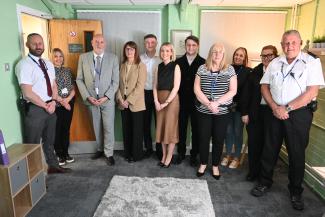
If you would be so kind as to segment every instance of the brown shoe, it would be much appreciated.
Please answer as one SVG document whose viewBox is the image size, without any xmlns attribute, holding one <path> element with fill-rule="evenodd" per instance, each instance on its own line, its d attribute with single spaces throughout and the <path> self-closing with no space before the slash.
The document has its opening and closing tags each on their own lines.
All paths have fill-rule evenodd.
<svg viewBox="0 0 325 217">
<path fill-rule="evenodd" d="M 47 171 L 48 174 L 61 173 L 68 173 L 72 171 L 70 168 L 65 168 L 58 166 L 60 167 L 49 167 Z"/>
</svg>

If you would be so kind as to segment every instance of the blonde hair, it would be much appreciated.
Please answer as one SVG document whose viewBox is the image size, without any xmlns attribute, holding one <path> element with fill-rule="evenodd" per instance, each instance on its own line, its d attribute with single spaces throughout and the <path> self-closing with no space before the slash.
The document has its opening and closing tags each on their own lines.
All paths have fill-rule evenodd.
<svg viewBox="0 0 325 217">
<path fill-rule="evenodd" d="M 226 56 L 225 48 L 223 44 L 219 43 L 216 43 L 212 45 L 209 50 L 208 56 L 206 60 L 206 66 L 208 70 L 211 70 L 212 68 L 212 53 L 216 51 L 221 51 L 223 53 L 223 57 L 220 63 L 220 70 L 223 70 L 227 68 L 228 66 L 228 64 L 226 64 L 225 56 Z"/>
<path fill-rule="evenodd" d="M 171 50 L 172 54 L 171 59 L 169 60 L 174 61 L 175 61 L 176 57 L 175 52 L 175 50 L 172 44 L 168 42 L 163 43 L 160 47 L 159 53 L 159 57 L 162 59 L 160 54 L 161 52 L 162 47 L 167 46 L 169 46 Z"/>
</svg>

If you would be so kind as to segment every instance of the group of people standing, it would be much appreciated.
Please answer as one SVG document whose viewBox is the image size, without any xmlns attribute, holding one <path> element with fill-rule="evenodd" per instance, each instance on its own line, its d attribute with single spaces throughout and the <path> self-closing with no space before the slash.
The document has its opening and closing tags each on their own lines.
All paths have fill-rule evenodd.
<svg viewBox="0 0 325 217">
<path fill-rule="evenodd" d="M 246 178 L 249 181 L 258 180 L 258 184 L 252 189 L 251 194 L 257 197 L 263 196 L 271 187 L 273 172 L 283 140 L 285 141 L 289 157 L 289 184 L 290 198 L 293 208 L 301 210 L 305 207 L 302 199 L 305 150 L 308 144 L 309 133 L 318 90 L 325 84 L 319 59 L 300 51 L 302 41 L 299 32 L 295 30 L 289 30 L 283 34 L 281 44 L 284 54 L 278 57 L 276 46 L 268 45 L 262 48 L 261 55 L 262 63 L 253 69 L 248 67 L 248 53 L 244 47 L 237 48 L 233 54 L 232 63 L 226 63 L 226 51 L 223 44 L 217 42 L 211 46 L 206 60 L 198 55 L 199 39 L 192 35 L 185 39 L 186 54 L 176 60 L 173 45 L 167 42 L 160 45 L 159 58 L 156 54 L 157 40 L 155 35 L 149 34 L 144 37 L 145 53 L 140 55 L 138 45 L 132 41 L 125 42 L 123 49 L 123 59 L 120 68 L 116 55 L 106 51 L 106 42 L 103 35 L 94 35 L 92 42 L 93 51 L 80 55 L 76 83 L 82 98 L 88 108 L 96 137 L 97 151 L 91 159 L 97 159 L 104 156 L 109 167 L 115 164 L 113 154 L 115 138 L 114 131 L 115 102 L 121 111 L 125 160 L 131 163 L 153 154 L 153 141 L 156 142 L 156 153 L 159 160 L 158 166 L 168 168 L 171 164 L 176 145 L 178 154 L 175 163 L 180 164 L 185 158 L 188 120 L 191 122 L 192 148 L 190 152 L 190 166 L 198 166 L 197 177 L 204 176 L 209 161 L 210 139 L 212 144 L 212 176 L 217 180 L 221 178 L 220 165 L 238 168 L 243 140 L 243 126 L 247 126 L 248 140 L 249 172 Z M 59 49 L 53 49 L 53 63 L 40 59 L 44 49 L 42 37 L 35 33 L 28 36 L 26 45 L 29 49 L 29 55 L 19 62 L 16 68 L 17 77 L 27 106 L 25 118 L 25 143 L 37 143 L 43 138 L 43 148 L 49 168 L 49 172 L 67 172 L 60 165 L 74 161 L 68 153 L 69 131 L 73 108 L 73 99 L 75 92 L 71 71 L 63 67 L 63 52 Z M 152 115 L 155 117 L 156 127 L 155 140 L 151 136 Z M 226 155 L 221 159 L 224 143 L 226 147 Z M 59 163 L 54 155 L 53 144 L 55 144 L 55 151 L 59 158 Z M 57 127 L 55 139 L 52 134 Z"/>
</svg>

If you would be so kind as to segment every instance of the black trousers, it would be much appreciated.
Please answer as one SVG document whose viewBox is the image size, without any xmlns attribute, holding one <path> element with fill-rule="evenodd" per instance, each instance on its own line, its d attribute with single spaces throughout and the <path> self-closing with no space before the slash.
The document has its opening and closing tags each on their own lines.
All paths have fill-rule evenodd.
<svg viewBox="0 0 325 217">
<path fill-rule="evenodd" d="M 70 143 L 70 127 L 72 119 L 73 113 L 74 103 L 74 99 L 69 102 L 71 109 L 72 110 L 66 110 L 63 106 L 57 107 L 55 112 L 56 112 L 57 117 L 56 128 L 55 139 L 54 148 L 56 153 L 58 157 L 63 158 L 67 156 L 68 154 L 68 150 Z"/>
<path fill-rule="evenodd" d="M 146 150 L 152 150 L 152 144 L 153 140 L 152 139 L 151 132 L 152 126 L 151 128 L 152 118 L 153 115 L 156 122 L 156 116 L 154 100 L 153 95 L 153 91 L 151 90 L 145 90 L 145 101 L 146 109 L 144 112 L 144 120 L 143 129 L 144 139 L 144 143 Z M 156 150 L 157 156 L 162 156 L 162 147 L 160 143 L 156 143 Z"/>
<path fill-rule="evenodd" d="M 143 111 L 135 112 L 133 112 L 129 109 L 125 109 L 121 111 L 122 119 L 123 138 L 124 144 L 124 149 L 125 157 L 128 158 L 132 157 L 135 160 L 139 160 L 142 158 L 143 154 L 143 148 L 142 144 L 143 138 Z"/>
<path fill-rule="evenodd" d="M 54 153 L 54 148 L 53 146 L 55 137 L 56 121 L 56 113 L 51 114 L 47 113 L 44 109 L 36 105 L 30 104 L 28 110 L 25 115 L 24 122 L 24 142 L 26 143 L 39 144 L 42 138 L 42 144 L 43 150 L 47 163 L 49 167 L 58 167 L 58 161 Z"/>
<path fill-rule="evenodd" d="M 307 108 L 303 108 L 298 110 L 295 110 L 289 113 L 289 118 L 286 120 L 280 120 L 273 116 L 271 109 L 268 109 L 266 116 L 267 127 L 265 144 L 262 155 L 262 164 L 260 182 L 265 185 L 270 186 L 273 184 L 272 178 L 274 169 L 281 147 L 284 139 L 286 145 L 289 161 L 289 175 L 288 173 L 289 183 L 288 187 L 291 195 L 300 195 L 303 191 L 302 184 L 304 175 L 305 163 L 305 150 L 309 141 L 309 133 L 313 117 L 313 113 Z"/>
<path fill-rule="evenodd" d="M 259 118 L 256 120 L 250 120 L 248 126 L 247 124 L 248 142 L 248 152 L 249 172 L 249 176 L 254 177 L 258 177 L 260 176 L 261 164 L 261 159 L 262 153 L 264 146 L 266 125 L 265 116 L 266 110 L 268 109 L 267 105 L 260 105 L 259 107 L 257 117 Z"/>
<path fill-rule="evenodd" d="M 200 112 L 196 112 L 197 116 L 198 126 L 198 132 L 200 144 L 199 146 L 200 156 L 200 163 L 204 165 L 208 164 L 209 149 L 211 136 L 212 138 L 212 165 L 217 166 L 219 165 L 224 143 L 224 140 L 226 135 L 227 127 L 231 119 L 230 114 L 218 115 L 205 114 Z"/>
<path fill-rule="evenodd" d="M 195 107 L 194 105 L 180 105 L 179 120 L 179 142 L 177 145 L 178 149 L 178 154 L 184 156 L 185 156 L 186 152 L 186 150 L 187 128 L 189 119 L 191 120 L 191 124 L 192 142 L 192 148 L 190 152 L 192 158 L 193 156 L 195 159 L 199 152 L 199 147 L 198 130 L 198 126 Z"/>
</svg>

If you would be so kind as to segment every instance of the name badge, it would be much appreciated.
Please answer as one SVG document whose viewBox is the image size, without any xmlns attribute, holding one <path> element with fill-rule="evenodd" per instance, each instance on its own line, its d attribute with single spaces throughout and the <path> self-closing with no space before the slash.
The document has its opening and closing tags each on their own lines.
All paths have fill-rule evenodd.
<svg viewBox="0 0 325 217">
<path fill-rule="evenodd" d="M 62 90 L 61 88 L 61 93 L 64 94 L 68 94 L 68 89 L 67 88 L 63 88 Z"/>
</svg>

